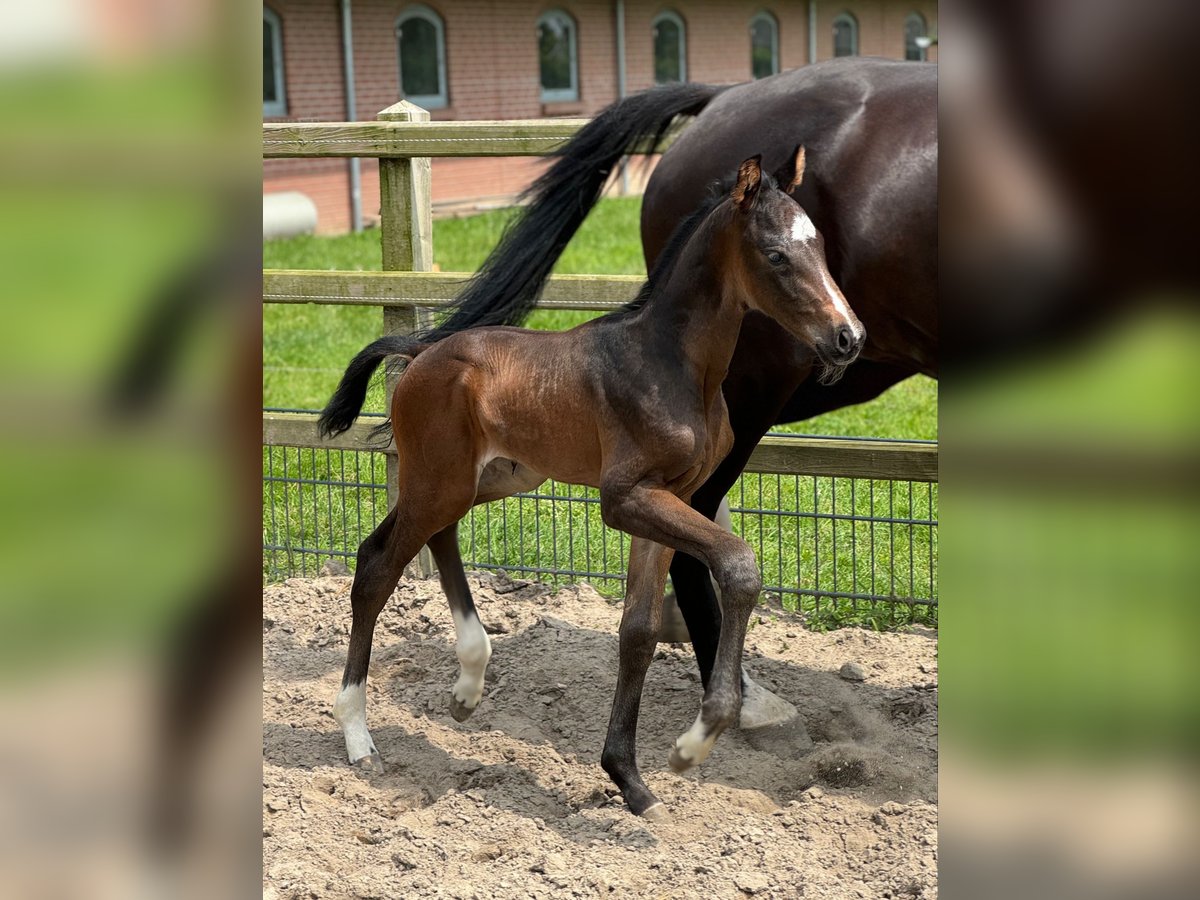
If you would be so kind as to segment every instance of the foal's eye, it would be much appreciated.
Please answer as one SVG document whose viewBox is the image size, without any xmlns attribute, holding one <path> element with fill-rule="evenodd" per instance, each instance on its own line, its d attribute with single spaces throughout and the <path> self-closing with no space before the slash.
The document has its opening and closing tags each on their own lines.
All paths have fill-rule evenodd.
<svg viewBox="0 0 1200 900">
<path fill-rule="evenodd" d="M 783 262 L 784 258 L 783 254 L 777 251 L 771 251 L 767 253 L 767 260 L 774 265 L 777 265 Z"/>
</svg>

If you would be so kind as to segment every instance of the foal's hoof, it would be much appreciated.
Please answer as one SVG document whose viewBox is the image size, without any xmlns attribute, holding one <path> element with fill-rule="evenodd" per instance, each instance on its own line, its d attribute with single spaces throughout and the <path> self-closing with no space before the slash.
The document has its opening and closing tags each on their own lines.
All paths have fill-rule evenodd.
<svg viewBox="0 0 1200 900">
<path fill-rule="evenodd" d="M 352 762 L 351 765 L 359 770 L 369 774 L 380 775 L 384 774 L 384 765 L 380 755 L 377 751 Z"/>
<path fill-rule="evenodd" d="M 641 812 L 640 816 L 648 821 L 655 823 L 662 823 L 669 822 L 671 818 L 670 814 L 665 806 L 660 802 L 656 802 Z"/>
<path fill-rule="evenodd" d="M 466 721 L 478 707 L 469 707 L 462 703 L 451 692 L 450 699 L 450 712 L 453 718 L 460 723 Z"/>
</svg>

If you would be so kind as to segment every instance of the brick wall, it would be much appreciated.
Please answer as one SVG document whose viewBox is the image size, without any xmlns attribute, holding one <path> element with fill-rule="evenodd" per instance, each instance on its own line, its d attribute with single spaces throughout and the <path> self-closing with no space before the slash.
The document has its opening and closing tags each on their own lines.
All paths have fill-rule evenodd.
<svg viewBox="0 0 1200 900">
<path fill-rule="evenodd" d="M 448 108 L 430 111 L 434 120 L 502 119 L 592 115 L 617 98 L 614 9 L 609 0 L 435 0 L 425 3 L 442 17 L 445 26 Z M 764 2 L 760 0 L 682 0 L 662 6 L 629 0 L 625 3 L 627 87 L 631 93 L 653 85 L 652 18 L 669 8 L 685 21 L 687 40 L 687 73 L 690 80 L 717 83 L 741 82 L 750 79 L 749 18 L 761 9 L 769 9 L 779 22 L 780 66 L 788 69 L 808 62 L 807 2 Z M 346 117 L 341 48 L 340 13 L 337 0 L 267 0 L 282 20 L 288 116 L 267 121 L 343 121 Z M 400 98 L 396 20 L 409 3 L 398 0 L 355 0 L 353 7 L 357 118 L 365 121 Z M 433 199 L 436 207 L 475 201 L 487 206 L 506 202 L 527 185 L 545 163 L 537 158 L 433 160 Z M 937 0 L 851 0 L 838 4 L 822 0 L 818 9 L 818 59 L 832 57 L 832 21 L 839 12 L 850 11 L 859 22 L 860 54 L 904 58 L 904 17 L 913 10 L 923 13 L 932 31 L 936 31 Z M 313 198 L 319 213 L 318 232 L 343 233 L 350 225 L 349 164 L 347 160 L 264 160 L 264 191 L 299 190 Z M 568 12 L 577 23 L 580 100 L 543 105 L 539 97 L 536 18 L 550 7 Z M 374 160 L 362 160 L 362 210 L 367 221 L 378 215 L 378 166 Z"/>
<path fill-rule="evenodd" d="M 937 0 L 920 0 L 916 2 L 896 2 L 892 0 L 845 0 L 839 3 L 823 2 L 818 5 L 817 26 L 817 59 L 821 60 L 833 57 L 833 21 L 841 13 L 848 12 L 858 21 L 859 55 L 903 59 L 905 52 L 904 26 L 907 15 L 916 11 L 924 16 L 930 34 L 935 34 L 937 26 Z M 937 61 L 937 50 L 936 46 L 928 50 L 928 60 Z"/>
</svg>

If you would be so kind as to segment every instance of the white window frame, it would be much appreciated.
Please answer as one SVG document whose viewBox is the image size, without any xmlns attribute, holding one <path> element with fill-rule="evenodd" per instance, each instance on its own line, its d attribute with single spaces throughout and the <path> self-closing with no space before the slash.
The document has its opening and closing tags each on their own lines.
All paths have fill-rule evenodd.
<svg viewBox="0 0 1200 900">
<path fill-rule="evenodd" d="M 780 59 L 779 24 L 775 16 L 767 10 L 760 10 L 750 20 L 749 26 L 752 37 L 754 25 L 761 20 L 770 26 L 772 38 L 771 40 L 772 70 L 769 74 L 778 74 L 781 69 Z M 751 42 L 751 74 L 754 78 L 753 72 L 753 42 Z"/>
<path fill-rule="evenodd" d="M 652 24 L 652 29 L 656 29 L 660 22 L 667 21 L 675 23 L 679 30 L 679 45 L 678 49 L 680 61 L 680 82 L 687 82 L 688 78 L 687 69 L 687 34 L 686 23 L 679 14 L 671 10 L 664 10 L 654 17 Z M 652 54 L 652 65 L 654 60 Z"/>
<path fill-rule="evenodd" d="M 263 101 L 263 116 L 287 116 L 286 83 L 284 77 L 283 43 L 282 36 L 282 20 L 278 13 L 264 5 L 263 9 L 264 29 L 269 24 L 273 30 L 272 50 L 274 61 L 275 82 L 277 90 L 277 96 L 275 101 Z"/>
<path fill-rule="evenodd" d="M 928 37 L 928 23 L 925 17 L 919 12 L 914 10 L 907 15 L 905 19 L 904 33 L 905 41 L 905 59 L 908 60 L 908 36 L 909 24 L 915 20 L 920 23 L 921 29 L 921 36 Z M 909 61 L 927 61 L 927 48 L 921 46 L 917 43 L 917 48 L 919 55 L 918 59 Z"/>
<path fill-rule="evenodd" d="M 414 4 L 405 8 L 397 18 L 394 31 L 397 51 L 397 73 L 401 96 L 406 100 L 424 109 L 440 109 L 449 106 L 446 67 L 445 27 L 441 17 L 432 9 L 422 4 Z M 435 31 L 436 53 L 439 93 L 430 95 L 409 95 L 404 93 L 400 39 L 402 26 L 407 20 L 420 19 L 432 25 Z"/>
<path fill-rule="evenodd" d="M 578 63 L 578 26 L 574 18 L 563 9 L 551 9 L 539 16 L 535 26 L 535 35 L 540 31 L 541 25 L 557 20 L 566 24 L 568 37 L 570 87 L 564 88 L 547 89 L 541 85 L 540 48 L 538 58 L 538 81 L 540 92 L 540 101 L 546 103 L 578 101 L 580 97 Z"/>
<path fill-rule="evenodd" d="M 859 32 L 858 23 L 855 17 L 847 11 L 839 14 L 833 19 L 830 33 L 833 44 L 833 52 L 836 57 L 836 31 L 838 23 L 845 23 L 849 25 L 852 39 L 852 51 L 850 56 L 857 56 L 860 54 L 859 47 Z"/>
</svg>

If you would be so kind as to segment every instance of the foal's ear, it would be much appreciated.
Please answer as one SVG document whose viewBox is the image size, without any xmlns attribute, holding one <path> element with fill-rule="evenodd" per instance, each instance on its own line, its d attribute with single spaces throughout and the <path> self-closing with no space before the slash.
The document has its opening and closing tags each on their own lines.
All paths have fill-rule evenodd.
<svg viewBox="0 0 1200 900">
<path fill-rule="evenodd" d="M 737 181 L 730 195 L 739 208 L 745 211 L 751 209 L 758 195 L 762 177 L 761 162 L 761 153 L 742 162 L 739 168 Z"/>
<path fill-rule="evenodd" d="M 788 159 L 774 175 L 782 191 L 790 194 L 801 184 L 805 169 L 805 147 L 798 144 Z"/>
</svg>

